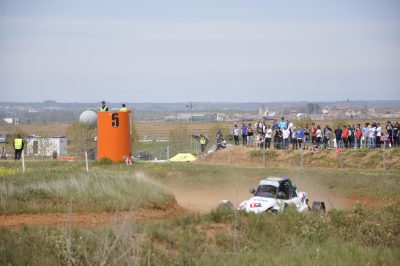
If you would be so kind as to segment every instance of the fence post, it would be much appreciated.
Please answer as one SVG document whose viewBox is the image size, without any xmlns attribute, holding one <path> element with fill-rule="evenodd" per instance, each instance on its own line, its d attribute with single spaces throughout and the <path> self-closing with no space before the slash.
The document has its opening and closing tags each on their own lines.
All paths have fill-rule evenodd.
<svg viewBox="0 0 400 266">
<path fill-rule="evenodd" d="M 266 159 L 265 161 L 266 157 L 266 153 L 265 144 L 265 140 L 264 138 L 263 147 L 263 168 L 267 167 L 266 166 Z"/>
<path fill-rule="evenodd" d="M 301 149 L 300 154 L 301 159 L 300 164 L 300 168 L 302 168 L 303 170 L 304 166 L 304 159 L 303 155 L 304 151 L 305 150 Z"/>
<path fill-rule="evenodd" d="M 384 149 L 382 153 L 383 161 L 383 166 L 385 172 L 387 170 L 386 165 L 386 153 Z"/>
<path fill-rule="evenodd" d="M 169 145 L 168 145 L 166 150 L 167 154 L 167 160 L 169 160 Z"/>
<path fill-rule="evenodd" d="M 22 162 L 22 168 L 24 173 L 25 171 L 25 162 L 24 157 L 24 153 L 22 150 L 21 155 L 22 159 L 21 157 L 22 161 L 21 159 Z"/>
<path fill-rule="evenodd" d="M 88 159 L 87 151 L 85 151 L 85 157 L 86 167 L 86 171 L 89 172 Z"/>
<path fill-rule="evenodd" d="M 228 156 L 228 165 L 230 165 L 230 149 L 228 145 L 227 144 Z"/>
<path fill-rule="evenodd" d="M 343 168 L 343 154 L 344 153 L 340 152 L 339 161 L 340 159 L 340 168 Z"/>
</svg>

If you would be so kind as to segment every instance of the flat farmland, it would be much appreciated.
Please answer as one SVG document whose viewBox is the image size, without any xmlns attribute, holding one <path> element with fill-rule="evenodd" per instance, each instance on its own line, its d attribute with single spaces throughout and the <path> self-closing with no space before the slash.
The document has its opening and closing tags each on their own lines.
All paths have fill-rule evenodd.
<svg viewBox="0 0 400 266">
<path fill-rule="evenodd" d="M 17 132 L 21 132 L 24 134 L 33 134 L 45 136 L 53 136 L 66 135 L 67 129 L 70 124 L 45 124 L 43 125 L 40 124 L 36 125 L 22 125 L 18 126 L 12 125 L 0 125 L 0 134 L 13 134 Z M 141 139 L 168 138 L 170 131 L 176 128 L 180 123 L 172 122 L 135 122 L 136 128 Z M 192 134 L 198 134 L 203 133 L 207 134 L 211 128 L 215 126 L 217 123 L 209 122 L 193 122 L 192 127 Z M 229 128 L 234 124 L 231 122 L 225 122 L 223 123 L 218 123 L 222 128 Z M 190 121 L 182 124 L 187 127 L 189 131 L 191 126 Z"/>
<path fill-rule="evenodd" d="M 140 138 L 154 139 L 152 138 L 167 138 L 172 130 L 176 129 L 180 123 L 172 122 L 139 122 L 135 124 Z M 230 128 L 235 124 L 232 122 L 223 122 L 218 123 L 214 122 L 194 122 L 191 126 L 190 122 L 185 122 L 181 124 L 186 126 L 189 132 L 192 128 L 192 135 L 198 135 L 202 133 L 208 134 L 210 130 L 217 125 L 221 128 Z"/>
<path fill-rule="evenodd" d="M 240 127 L 243 122 L 199 122 L 197 121 L 192 123 L 188 122 L 146 122 L 140 121 L 135 123 L 138 134 L 141 139 L 164 139 L 168 138 L 171 131 L 181 124 L 187 127 L 188 131 L 192 130 L 192 135 L 198 135 L 201 133 L 208 134 L 210 130 L 217 125 L 222 129 L 230 129 L 235 123 Z M 16 125 L 0 125 L 0 134 L 13 134 L 17 132 L 21 132 L 24 134 L 34 134 L 44 136 L 55 136 L 66 135 L 67 129 L 70 123 L 65 123 L 63 124 L 46 124 L 24 125 L 14 126 Z M 388 120 L 384 119 L 373 120 L 375 119 L 363 120 L 347 120 L 337 119 L 339 120 L 319 121 L 315 121 L 316 124 L 320 124 L 322 128 L 328 123 L 332 128 L 337 124 L 355 125 L 359 123 L 362 125 L 366 122 L 370 122 L 375 121 L 380 123 L 383 128 Z M 294 121 L 294 125 L 300 125 L 304 126 L 305 121 Z M 392 119 L 392 123 L 400 120 L 400 118 L 396 119 Z M 271 125 L 273 121 L 267 121 L 267 124 Z M 254 125 L 255 121 L 252 122 Z"/>
</svg>

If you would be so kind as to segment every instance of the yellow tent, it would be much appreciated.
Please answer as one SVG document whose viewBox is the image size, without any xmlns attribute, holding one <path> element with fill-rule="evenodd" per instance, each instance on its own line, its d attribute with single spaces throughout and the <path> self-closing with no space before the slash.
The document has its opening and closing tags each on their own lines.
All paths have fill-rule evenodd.
<svg viewBox="0 0 400 266">
<path fill-rule="evenodd" d="M 175 162 L 190 162 L 196 160 L 197 158 L 190 153 L 180 153 L 176 155 L 170 159 L 170 161 Z"/>
</svg>

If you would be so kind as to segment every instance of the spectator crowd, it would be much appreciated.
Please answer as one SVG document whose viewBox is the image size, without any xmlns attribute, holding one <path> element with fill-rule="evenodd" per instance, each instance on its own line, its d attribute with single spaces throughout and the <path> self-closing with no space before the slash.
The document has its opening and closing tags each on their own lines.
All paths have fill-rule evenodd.
<svg viewBox="0 0 400 266">
<path fill-rule="evenodd" d="M 266 121 L 261 122 L 257 121 L 254 126 L 250 123 L 246 124 L 244 122 L 240 128 L 235 124 L 231 132 L 234 139 L 235 145 L 240 145 L 240 138 L 243 146 L 271 149 L 306 149 L 310 148 L 315 149 L 338 148 L 352 149 L 353 148 L 371 148 L 369 149 L 400 147 L 400 136 L 399 131 L 400 127 L 398 122 L 392 124 L 389 120 L 384 128 L 377 122 L 353 125 L 343 125 L 332 128 L 328 125 L 322 128 L 319 124 L 312 123 L 311 125 L 305 124 L 304 126 L 300 123 L 297 127 L 293 122 L 286 120 L 282 117 L 279 123 L 276 118 L 270 126 Z"/>
</svg>

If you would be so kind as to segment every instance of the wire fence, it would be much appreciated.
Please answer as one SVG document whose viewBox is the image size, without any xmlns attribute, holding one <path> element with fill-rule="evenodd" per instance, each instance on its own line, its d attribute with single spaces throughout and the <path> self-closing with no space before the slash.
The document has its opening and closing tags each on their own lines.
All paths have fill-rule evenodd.
<svg viewBox="0 0 400 266">
<path fill-rule="evenodd" d="M 332 145 L 327 147 L 320 146 L 307 142 L 301 149 L 289 147 L 288 149 L 280 148 L 279 144 L 273 142 L 270 149 L 264 148 L 264 144 L 259 147 L 253 147 L 249 148 L 249 158 L 244 158 L 235 154 L 237 150 L 234 145 L 228 145 L 227 149 L 224 153 L 226 159 L 219 158 L 219 161 L 227 165 L 234 165 L 251 166 L 265 168 L 276 167 L 305 168 L 338 168 L 342 169 L 346 168 L 365 169 L 400 170 L 400 148 L 386 148 L 383 146 L 380 148 L 337 148 Z"/>
</svg>

